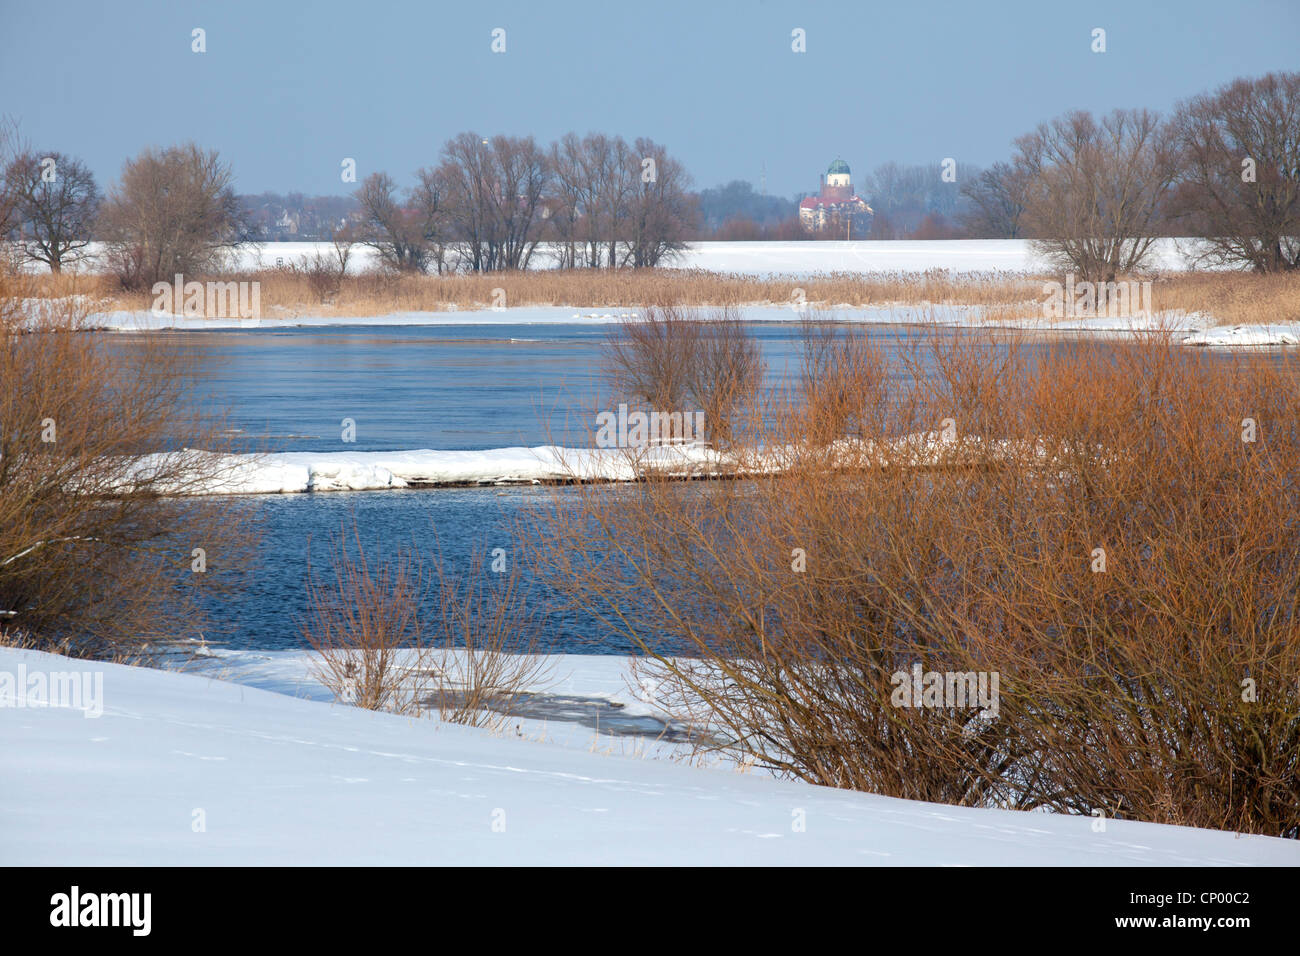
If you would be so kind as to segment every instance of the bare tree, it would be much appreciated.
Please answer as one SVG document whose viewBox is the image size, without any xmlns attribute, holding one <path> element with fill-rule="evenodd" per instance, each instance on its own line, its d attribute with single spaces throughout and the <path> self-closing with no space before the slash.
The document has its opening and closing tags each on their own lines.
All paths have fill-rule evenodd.
<svg viewBox="0 0 1300 956">
<path fill-rule="evenodd" d="M 500 231 L 498 269 L 526 269 L 537 242 L 536 229 L 542 196 L 548 184 L 549 169 L 544 155 L 531 136 L 522 138 L 498 136 L 491 141 L 496 187 L 488 193 L 493 203 L 494 216 Z"/>
<path fill-rule="evenodd" d="M 429 250 L 419 212 L 399 204 L 396 183 L 387 172 L 376 172 L 368 176 L 357 191 L 356 198 L 361 206 L 365 225 L 363 242 L 376 251 L 384 264 L 399 271 L 423 272 L 427 267 Z"/>
<path fill-rule="evenodd" d="M 585 265 L 590 268 L 600 268 L 604 262 L 606 246 L 604 237 L 610 234 L 605 225 L 616 220 L 621 199 L 611 200 L 610 193 L 621 188 L 621 174 L 617 169 L 615 141 L 601 134 L 588 134 L 577 147 L 576 168 L 573 173 L 578 194 L 579 216 L 577 228 Z M 611 207 L 615 216 L 610 217 Z"/>
<path fill-rule="evenodd" d="M 444 144 L 439 170 L 447 190 L 447 209 L 462 261 L 472 272 L 491 271 L 492 228 L 489 218 L 489 201 L 487 197 L 490 175 L 486 141 L 473 132 L 465 132 Z"/>
<path fill-rule="evenodd" d="M 151 147 L 124 165 L 120 182 L 110 191 L 101 219 L 110 265 L 127 288 L 141 288 L 160 280 L 170 281 L 174 274 L 201 274 L 219 268 L 226 252 L 248 236 L 233 185 L 233 175 L 215 151 L 204 150 L 192 143 L 159 150 Z"/>
<path fill-rule="evenodd" d="M 597 192 L 595 197 L 597 214 L 592 226 L 592 236 L 597 238 L 606 246 L 605 265 L 612 270 L 626 262 L 618 256 L 618 243 L 635 191 L 641 167 L 627 143 L 620 136 L 611 140 L 602 137 L 593 143 L 594 151 L 591 173 L 596 177 L 593 184 Z"/>
<path fill-rule="evenodd" d="M 1076 271 L 1084 280 L 1109 282 L 1140 267 L 1150 254 L 1176 165 L 1170 129 L 1155 113 L 1143 110 L 1116 110 L 1098 122 L 1089 112 L 1075 111 L 1044 124 L 1016 141 L 1015 167 L 1025 182 L 1024 223 L 1036 238 L 1032 247 L 1061 266 Z"/>
<path fill-rule="evenodd" d="M 7 236 L 18 224 L 19 193 L 10 180 L 8 172 L 15 160 L 27 151 L 21 137 L 17 121 L 7 116 L 0 116 L 0 240 Z"/>
<path fill-rule="evenodd" d="M 632 159 L 634 170 L 629 178 L 633 185 L 623 228 L 627 250 L 625 259 L 635 267 L 656 266 L 685 249 L 685 236 L 697 218 L 697 211 L 688 192 L 691 180 L 683 165 L 668 154 L 664 147 L 646 138 L 637 138 Z"/>
<path fill-rule="evenodd" d="M 1208 241 L 1207 259 L 1219 263 L 1247 264 L 1260 273 L 1300 269 L 1300 73 L 1272 73 L 1254 80 L 1240 79 L 1179 106 L 1174 122 L 1181 159 L 1174 207 L 1179 219 Z"/>
<path fill-rule="evenodd" d="M 488 140 L 468 131 L 446 143 L 439 171 L 446 190 L 448 215 L 465 264 L 474 272 L 526 268 L 538 241 L 540 212 L 551 169 L 544 153 L 532 138 L 497 136 Z"/>
<path fill-rule="evenodd" d="M 46 264 L 53 273 L 60 273 L 65 263 L 72 263 L 84 258 L 98 212 L 101 197 L 92 172 L 82 161 L 57 152 L 45 154 L 26 153 L 12 160 L 4 174 L 5 184 L 14 192 L 18 224 L 24 235 L 18 249 L 26 259 Z"/>
<path fill-rule="evenodd" d="M 443 274 L 446 267 L 446 249 L 451 237 L 449 217 L 447 207 L 447 184 L 441 170 L 434 168 L 422 168 L 417 173 L 417 184 L 411 192 L 409 199 L 410 205 L 415 215 L 421 237 L 427 249 L 427 258 L 432 261 L 439 275 Z"/>
<path fill-rule="evenodd" d="M 352 248 L 356 241 L 354 227 L 350 223 L 335 230 L 332 234 L 331 239 L 333 250 L 333 259 L 340 277 L 345 276 L 351 259 Z"/>
<path fill-rule="evenodd" d="M 583 143 L 573 132 L 567 134 L 558 142 L 551 145 L 548 157 L 553 188 L 552 195 L 554 205 L 549 224 L 560 251 L 558 265 L 562 268 L 573 268 L 577 267 L 578 231 L 580 219 L 589 214 L 589 208 L 584 201 L 588 191 Z"/>
<path fill-rule="evenodd" d="M 965 182 L 960 191 L 970 202 L 971 208 L 961 217 L 969 235 L 988 238 L 1022 238 L 1022 223 L 1024 208 L 1024 184 L 1019 171 L 1009 163 L 999 162 Z"/>
</svg>

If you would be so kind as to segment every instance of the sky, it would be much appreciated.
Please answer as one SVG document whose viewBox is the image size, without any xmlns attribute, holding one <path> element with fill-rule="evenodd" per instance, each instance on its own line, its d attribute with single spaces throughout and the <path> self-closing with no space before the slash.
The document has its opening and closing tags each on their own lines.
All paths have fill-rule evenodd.
<svg viewBox="0 0 1300 956">
<path fill-rule="evenodd" d="M 442 143 L 461 131 L 531 135 L 547 143 L 569 131 L 651 137 L 684 162 L 699 188 L 742 178 L 783 197 L 818 190 L 818 177 L 837 156 L 851 164 L 855 183 L 881 162 L 939 164 L 952 157 L 958 173 L 1008 157 L 1013 139 L 1065 110 L 1146 107 L 1161 111 L 1237 77 L 1300 68 L 1300 0 L 1135 0 L 967 2 L 834 0 L 568 0 L 513 2 L 358 0 L 60 0 L 55 4 L 0 0 L 0 116 L 10 116 L 34 149 L 78 155 L 106 186 L 141 148 L 190 141 L 218 151 L 234 170 L 237 190 L 345 194 L 356 187 L 342 179 L 343 160 L 355 159 L 358 179 L 380 169 L 409 185 L 417 168 L 436 163 Z M 1096 28 L 1105 29 L 1105 52 L 1092 52 Z M 193 52 L 193 30 L 203 29 L 206 52 Z M 504 52 L 493 52 L 493 30 L 504 30 Z M 795 29 L 804 31 L 804 53 L 793 50 Z"/>
</svg>

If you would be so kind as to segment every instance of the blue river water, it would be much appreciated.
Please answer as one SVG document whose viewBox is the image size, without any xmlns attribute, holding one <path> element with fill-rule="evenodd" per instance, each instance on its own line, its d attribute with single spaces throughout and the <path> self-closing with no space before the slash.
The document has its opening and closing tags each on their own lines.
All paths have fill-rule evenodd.
<svg viewBox="0 0 1300 956">
<path fill-rule="evenodd" d="M 270 451 L 473 449 L 585 441 L 600 397 L 601 351 L 609 326 L 578 325 L 341 327 L 274 330 L 148 333 L 166 346 L 193 355 L 205 373 L 194 400 L 226 411 L 227 424 L 252 447 Z M 212 607 L 215 645 L 249 649 L 284 649 L 302 646 L 299 625 L 307 610 L 306 582 L 309 563 L 317 577 L 328 572 L 333 539 L 354 528 L 368 554 L 382 557 L 408 546 L 425 555 L 438 551 L 451 569 L 468 567 L 470 553 L 488 554 L 495 546 L 511 550 L 511 525 L 544 490 L 525 488 L 475 488 L 248 496 L 239 506 L 255 509 L 262 530 L 257 561 L 240 592 Z M 625 654 L 635 649 L 601 633 L 595 622 L 572 613 L 546 615 L 536 635 L 540 648 L 547 651 Z M 797 323 L 759 323 L 752 326 L 774 379 L 797 370 L 801 338 Z M 867 334 L 896 349 L 910 333 L 902 327 L 869 327 Z M 346 417 L 356 423 L 355 444 L 341 444 L 341 423 Z M 529 599 L 536 608 L 555 604 L 534 587 Z M 125 336 L 125 348 L 145 338 Z"/>
<path fill-rule="evenodd" d="M 610 325 L 426 326 L 301 328 L 161 333 L 168 345 L 196 356 L 208 373 L 204 385 L 212 404 L 232 410 L 231 422 L 262 449 L 279 451 L 402 450 L 424 448 L 472 450 L 547 443 L 570 444 L 586 440 L 600 392 L 601 353 Z M 767 322 L 751 325 L 774 379 L 797 370 L 799 358 L 799 325 Z M 897 327 L 869 327 L 868 334 L 888 345 L 902 341 L 907 331 Z M 341 445 L 341 421 L 355 421 L 355 444 Z"/>
</svg>

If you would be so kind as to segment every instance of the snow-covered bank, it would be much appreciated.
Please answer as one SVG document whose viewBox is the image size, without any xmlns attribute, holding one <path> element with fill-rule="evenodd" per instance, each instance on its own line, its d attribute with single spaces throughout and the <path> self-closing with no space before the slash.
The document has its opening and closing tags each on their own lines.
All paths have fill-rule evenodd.
<svg viewBox="0 0 1300 956">
<path fill-rule="evenodd" d="M 749 774 L 702 770 L 663 761 L 603 755 L 424 720 L 414 720 L 300 699 L 203 677 L 73 660 L 27 651 L 0 648 L 0 671 L 102 673 L 103 715 L 92 719 L 69 707 L 5 707 L 0 724 L 0 858 L 10 865 L 201 864 L 473 864 L 1298 865 L 1297 841 L 1111 820 L 1097 833 L 1093 819 L 953 807 L 826 789 Z"/>
<path fill-rule="evenodd" d="M 796 274 L 807 275 L 829 272 L 893 272 L 916 273 L 937 269 L 958 272 L 1029 272 L 1048 268 L 1024 239 L 954 239 L 950 240 L 896 240 L 721 242 L 693 242 L 675 266 L 718 272 L 758 275 Z M 1200 240 L 1163 238 L 1154 243 L 1151 266 L 1162 271 L 1187 269 L 1189 253 L 1200 247 Z"/>
<path fill-rule="evenodd" d="M 159 489 L 203 494 L 265 494 L 396 489 L 410 487 L 544 483 L 576 480 L 599 481 L 630 481 L 649 470 L 680 476 L 713 472 L 724 464 L 722 457 L 701 444 L 647 448 L 634 455 L 620 449 L 576 449 L 550 445 L 469 451 L 428 449 L 390 452 L 300 452 L 258 455 L 225 455 L 215 459 L 202 452 L 187 453 L 205 458 L 195 472 L 208 476 L 202 485 L 185 481 L 183 489 Z M 136 467 L 144 474 L 153 468 L 151 455 L 144 457 Z"/>
<path fill-rule="evenodd" d="M 838 272 L 890 272 L 917 273 L 935 269 L 959 272 L 1023 272 L 1047 268 L 1024 239 L 954 239 L 948 240 L 759 241 L 754 242 L 710 241 L 689 243 L 683 254 L 670 263 L 671 267 L 735 274 L 808 276 Z M 331 259 L 335 251 L 331 242 L 294 241 L 244 245 L 235 250 L 230 264 L 233 269 L 254 270 L 304 264 L 319 253 Z M 1186 269 L 1192 255 L 1202 247 L 1201 240 L 1184 238 L 1160 238 L 1154 245 L 1151 266 L 1164 271 Z M 362 271 L 377 268 L 380 262 L 374 250 L 357 243 L 351 250 L 351 269 Z M 533 259 L 533 268 L 552 268 L 559 261 L 547 243 L 542 243 Z M 103 244 L 92 242 L 87 249 L 92 258 L 80 267 L 92 272 L 102 265 Z"/>
<path fill-rule="evenodd" d="M 1183 344 L 1221 348 L 1287 346 L 1300 345 L 1300 323 L 1280 323 L 1263 325 L 1218 326 L 1204 329 L 1183 339 Z"/>
<path fill-rule="evenodd" d="M 720 452 L 699 441 L 686 444 L 629 448 L 567 448 L 553 445 L 477 450 L 439 450 L 331 452 L 302 452 L 256 455 L 215 455 L 200 451 L 186 451 L 187 461 L 149 455 L 132 462 L 130 472 L 141 476 L 157 472 L 160 458 L 168 466 L 165 473 L 197 476 L 170 487 L 164 479 L 153 484 L 157 490 L 175 494 L 282 494 L 312 492 L 383 490 L 416 487 L 634 481 L 651 474 L 675 478 L 728 477 L 778 473 L 799 455 L 798 449 L 776 445 L 758 453 Z M 1044 444 L 1007 441 L 982 442 L 976 437 L 960 438 L 939 432 L 915 433 L 883 443 L 842 439 L 830 445 L 829 467 L 855 468 L 883 466 L 924 467 L 976 461 L 988 463 L 1015 459 L 1049 465 L 1057 451 Z"/>
<path fill-rule="evenodd" d="M 91 314 L 86 324 L 106 331 L 135 332 L 174 330 L 207 331 L 334 327 L 546 325 L 573 325 L 608 326 L 635 316 L 637 311 L 623 305 L 595 309 L 552 306 L 521 306 L 501 309 L 400 312 L 371 316 L 308 315 L 238 319 L 192 317 L 143 311 L 111 311 Z M 1023 314 L 988 318 L 981 307 L 959 304 L 894 304 L 866 307 L 844 304 L 821 307 L 817 315 L 846 322 L 873 325 L 1006 329 L 1043 333 L 1094 333 L 1122 335 L 1159 331 L 1192 332 L 1215 326 L 1213 317 L 1202 313 L 1162 312 L 1149 315 L 1080 317 L 1060 319 L 1044 319 L 1041 304 L 1026 300 Z M 736 311 L 747 322 L 797 322 L 810 314 L 785 305 L 744 305 Z"/>
<path fill-rule="evenodd" d="M 611 325 L 636 314 L 627 308 L 613 306 L 601 309 L 548 306 L 528 306 L 498 309 L 395 312 L 370 316 L 302 315 L 271 315 L 260 318 L 208 318 L 156 313 L 149 311 L 113 311 L 92 313 L 87 319 L 87 326 L 108 331 L 137 332 L 174 330 L 187 331 L 209 331 L 333 327 L 544 325 Z M 790 321 L 799 318 L 788 309 L 772 307 L 756 310 L 755 322 L 766 318 Z"/>
<path fill-rule="evenodd" d="M 965 272 L 1024 271 L 1043 267 L 1024 240 L 858 240 L 844 241 L 690 242 L 684 253 L 670 264 L 673 268 L 694 269 L 724 273 L 756 275 L 811 275 L 835 272 L 921 272 L 937 268 Z M 331 243 L 299 242 L 265 243 L 260 249 L 249 246 L 240 249 L 238 263 L 241 268 L 252 269 L 308 261 L 317 251 L 332 254 Z M 1161 239 L 1157 257 L 1163 268 L 1182 268 L 1184 260 L 1175 241 Z M 360 268 L 371 268 L 378 264 L 372 249 L 353 248 Z M 555 260 L 544 243 L 535 258 L 535 268 L 549 268 Z"/>
</svg>

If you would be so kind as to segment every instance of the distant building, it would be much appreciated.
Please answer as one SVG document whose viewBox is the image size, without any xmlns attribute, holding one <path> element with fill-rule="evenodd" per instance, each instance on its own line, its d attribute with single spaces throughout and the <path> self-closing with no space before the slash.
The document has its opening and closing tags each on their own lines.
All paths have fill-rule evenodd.
<svg viewBox="0 0 1300 956">
<path fill-rule="evenodd" d="M 299 228 L 299 214 L 291 212 L 287 209 L 285 209 L 275 223 L 276 228 L 281 232 L 291 235 L 297 235 Z"/>
<path fill-rule="evenodd" d="M 849 166 L 841 159 L 837 159 L 829 167 L 822 179 L 819 195 L 804 198 L 800 203 L 799 211 L 800 223 L 806 231 L 813 232 L 833 231 L 848 233 L 853 229 L 865 235 L 870 225 L 873 211 L 866 201 L 854 193 Z"/>
</svg>

